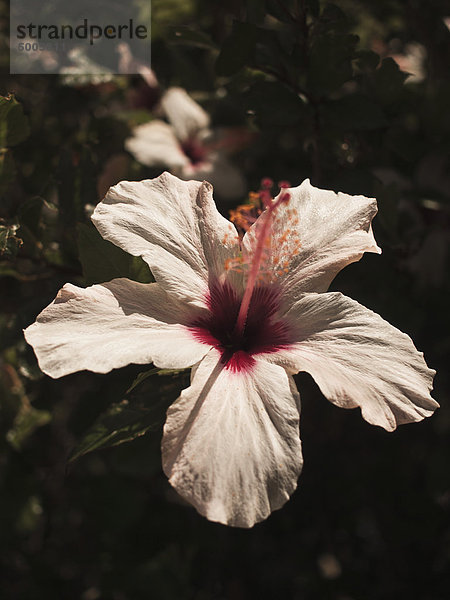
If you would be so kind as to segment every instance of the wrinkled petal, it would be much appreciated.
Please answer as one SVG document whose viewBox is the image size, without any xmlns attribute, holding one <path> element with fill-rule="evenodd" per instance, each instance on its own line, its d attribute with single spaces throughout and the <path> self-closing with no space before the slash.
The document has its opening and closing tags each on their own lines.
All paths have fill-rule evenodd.
<svg viewBox="0 0 450 600">
<path fill-rule="evenodd" d="M 223 368 L 217 351 L 212 350 L 193 372 L 191 385 L 169 409 L 162 442 L 163 468 L 174 488 L 203 515 L 213 521 L 240 527 L 250 527 L 262 520 L 285 503 L 296 487 L 302 465 L 301 446 L 299 436 L 299 396 L 292 378 L 281 367 L 257 360 L 253 371 L 235 373 Z"/>
<path fill-rule="evenodd" d="M 194 101 L 184 89 L 176 87 L 172 87 L 167 90 L 162 97 L 160 102 L 162 109 L 171 125 L 172 125 L 179 140 L 183 141 L 196 136 L 198 132 L 208 127 L 210 122 L 208 115 L 201 106 Z"/>
<path fill-rule="evenodd" d="M 265 266 L 280 280 L 280 284 L 293 300 L 306 291 L 322 292 L 327 290 L 335 275 L 348 264 L 359 260 L 366 251 L 380 253 L 375 241 L 371 227 L 371 222 L 377 211 L 376 200 L 360 196 L 355 196 L 319 189 L 312 186 L 306 179 L 299 187 L 289 189 L 291 198 L 288 204 L 280 206 L 275 215 L 272 236 L 272 253 Z M 263 222 L 261 216 L 244 237 L 244 246 L 248 254 L 252 253 L 256 244 L 255 233 Z"/>
<path fill-rule="evenodd" d="M 206 180 L 213 185 L 215 192 L 225 200 L 229 200 L 244 197 L 246 190 L 246 186 L 245 181 L 239 169 L 228 160 L 224 154 L 218 152 L 208 156 L 208 161 L 197 164 L 188 164 L 183 168 L 181 176 L 184 179 Z"/>
<path fill-rule="evenodd" d="M 141 255 L 148 264 L 156 280 L 167 290 L 183 301 L 200 306 L 204 305 L 210 279 L 219 277 L 223 273 L 225 261 L 238 253 L 238 237 L 235 228 L 217 211 L 212 196 L 212 187 L 206 182 L 184 181 L 164 172 L 159 178 L 137 182 L 122 182 L 111 188 L 102 202 L 96 207 L 92 219 L 102 236 L 132 255 Z"/>
<path fill-rule="evenodd" d="M 338 292 L 319 294 L 306 294 L 289 309 L 283 319 L 288 323 L 294 343 L 291 347 L 266 357 L 291 372 L 306 371 L 312 375 L 326 398 L 338 406 L 346 408 L 360 407 L 365 420 L 392 432 L 399 424 L 418 421 L 432 414 L 439 405 L 430 395 L 434 371 L 428 368 L 421 353 L 417 351 L 409 337 L 389 324 L 378 315 Z"/>
<path fill-rule="evenodd" d="M 147 166 L 160 166 L 168 168 L 172 171 L 180 171 L 191 162 L 183 151 L 172 127 L 163 121 L 157 120 L 135 127 L 132 132 L 132 137 L 125 139 L 125 147 L 135 158 L 140 163 Z"/>
<path fill-rule="evenodd" d="M 116 279 L 107 283 L 83 289 L 68 283 L 61 289 L 53 302 L 38 315 L 36 322 L 25 330 L 26 341 L 33 346 L 42 371 L 55 378 L 85 369 L 100 373 L 104 373 L 131 363 L 144 364 L 153 362 L 159 368 L 186 368 L 196 363 L 208 352 L 208 347 L 195 341 L 187 328 L 182 324 L 192 320 L 192 312 L 170 298 L 158 284 L 142 284 L 126 279 Z"/>
</svg>

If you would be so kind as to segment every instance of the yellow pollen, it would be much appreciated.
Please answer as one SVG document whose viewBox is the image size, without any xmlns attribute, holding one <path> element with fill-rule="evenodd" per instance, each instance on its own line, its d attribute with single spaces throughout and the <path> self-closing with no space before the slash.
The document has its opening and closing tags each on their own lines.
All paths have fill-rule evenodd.
<svg viewBox="0 0 450 600">
<path fill-rule="evenodd" d="M 248 197 L 247 203 L 240 205 L 235 209 L 230 211 L 230 218 L 238 230 L 241 239 L 245 235 L 252 250 L 247 254 L 246 249 L 242 248 L 243 254 L 225 261 L 225 271 L 230 272 L 243 273 L 249 290 L 262 283 L 270 284 L 280 277 L 288 273 L 293 258 L 299 254 L 302 246 L 300 241 L 298 228 L 299 222 L 299 216 L 297 211 L 292 205 L 292 197 L 289 191 L 282 190 L 280 196 L 276 199 L 271 199 L 270 193 L 264 190 L 259 193 L 251 192 Z M 239 322 L 240 328 L 245 321 L 245 309 L 241 307 Z M 224 244 L 229 241 L 233 236 L 230 231 L 223 238 Z M 249 298 L 245 298 L 243 305 L 249 304 Z"/>
</svg>

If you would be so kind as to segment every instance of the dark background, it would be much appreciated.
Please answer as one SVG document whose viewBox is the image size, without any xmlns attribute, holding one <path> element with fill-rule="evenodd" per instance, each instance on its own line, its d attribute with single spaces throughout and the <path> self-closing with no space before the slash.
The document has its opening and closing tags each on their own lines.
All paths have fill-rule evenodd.
<svg viewBox="0 0 450 600">
<path fill-rule="evenodd" d="M 360 600 L 396 599 L 445 600 L 449 594 L 450 544 L 449 282 L 450 32 L 444 21 L 450 12 L 444 1 L 398 0 L 375 2 L 344 0 L 331 4 L 317 0 L 289 1 L 153 0 L 153 65 L 161 90 L 150 90 L 139 76 L 120 76 L 107 82 L 67 81 L 59 76 L 9 76 L 6 40 L 2 39 L 2 94 L 14 93 L 19 104 L 11 109 L 12 98 L 2 104 L 0 191 L 0 546 L 1 598 L 48 600 L 230 599 L 265 598 Z M 368 255 L 339 274 L 332 286 L 377 312 L 411 337 L 436 372 L 434 396 L 442 406 L 432 418 L 389 433 L 363 422 L 358 410 L 342 411 L 326 401 L 311 378 L 303 373 L 296 377 L 302 400 L 301 432 L 305 463 L 298 489 L 286 506 L 250 530 L 236 530 L 208 522 L 177 498 L 162 473 L 159 447 L 165 408 L 187 384 L 187 375 L 150 375 L 127 394 L 127 390 L 143 368 L 132 366 L 103 376 L 82 372 L 55 381 L 41 374 L 22 333 L 68 280 L 81 286 L 120 275 L 149 280 L 143 266 L 102 244 L 89 224 L 88 211 L 119 178 L 138 179 L 158 175 L 162 169 L 143 167 L 124 151 L 124 141 L 133 126 L 153 117 L 159 92 L 172 85 L 182 86 L 211 113 L 214 127 L 240 133 L 230 159 L 242 169 L 249 191 L 258 189 L 261 177 L 288 180 L 295 186 L 308 176 L 316 186 L 377 197 L 380 209 L 373 226 L 382 256 Z M 234 205 L 216 196 L 220 210 L 225 214 Z M 8 24 L 6 6 L 2 1 L 4 33 Z"/>
</svg>

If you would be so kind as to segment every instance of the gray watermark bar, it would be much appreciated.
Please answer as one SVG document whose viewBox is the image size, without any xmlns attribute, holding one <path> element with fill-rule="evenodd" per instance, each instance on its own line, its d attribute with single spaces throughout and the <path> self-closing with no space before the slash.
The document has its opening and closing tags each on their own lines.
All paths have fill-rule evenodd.
<svg viewBox="0 0 450 600">
<path fill-rule="evenodd" d="M 142 72 L 142 65 L 151 66 L 151 7 L 150 0 L 130 0 L 126 3 L 113 0 L 44 0 L 40 2 L 33 0 L 10 0 L 10 74 L 59 74 L 102 77 L 118 74 L 138 74 Z"/>
</svg>

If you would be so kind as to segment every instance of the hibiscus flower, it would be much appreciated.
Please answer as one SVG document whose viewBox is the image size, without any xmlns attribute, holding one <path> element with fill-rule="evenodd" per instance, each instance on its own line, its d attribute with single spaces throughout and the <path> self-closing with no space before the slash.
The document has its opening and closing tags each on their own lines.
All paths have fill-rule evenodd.
<svg viewBox="0 0 450 600">
<path fill-rule="evenodd" d="M 125 147 L 142 165 L 167 168 L 174 174 L 186 180 L 208 180 L 224 199 L 238 198 L 244 194 L 245 184 L 241 173 L 229 160 L 224 152 L 227 146 L 234 147 L 237 135 L 224 135 L 219 132 L 212 132 L 209 127 L 210 123 L 209 115 L 182 88 L 172 87 L 165 92 L 160 101 L 160 110 L 166 117 L 168 122 L 156 119 L 133 128 L 132 135 L 125 142 Z"/>
<path fill-rule="evenodd" d="M 310 372 L 329 401 L 344 408 L 359 407 L 366 421 L 392 431 L 399 424 L 418 421 L 431 414 L 438 405 L 429 395 L 434 372 L 428 368 L 409 337 L 360 304 L 338 292 L 327 292 L 330 282 L 343 267 L 360 259 L 365 251 L 379 253 L 370 224 L 377 210 L 375 199 L 320 190 L 305 181 L 298 187 L 284 190 L 273 200 L 266 189 L 261 196 L 264 209 L 241 239 L 236 228 L 215 209 L 210 183 L 180 180 L 166 172 L 154 180 L 121 183 L 111 188 L 103 201 L 96 207 L 92 220 L 103 237 L 133 255 L 144 257 L 157 281 L 147 285 L 121 278 L 85 289 L 67 283 L 25 332 L 26 339 L 34 348 L 42 370 L 54 378 L 85 369 L 100 373 L 132 363 L 154 363 L 157 367 L 173 369 L 192 367 L 191 383 L 168 410 L 162 441 L 163 468 L 175 490 L 211 521 L 249 528 L 283 505 L 295 489 L 302 465 L 299 431 L 300 399 L 292 375 L 300 371 Z"/>
</svg>

